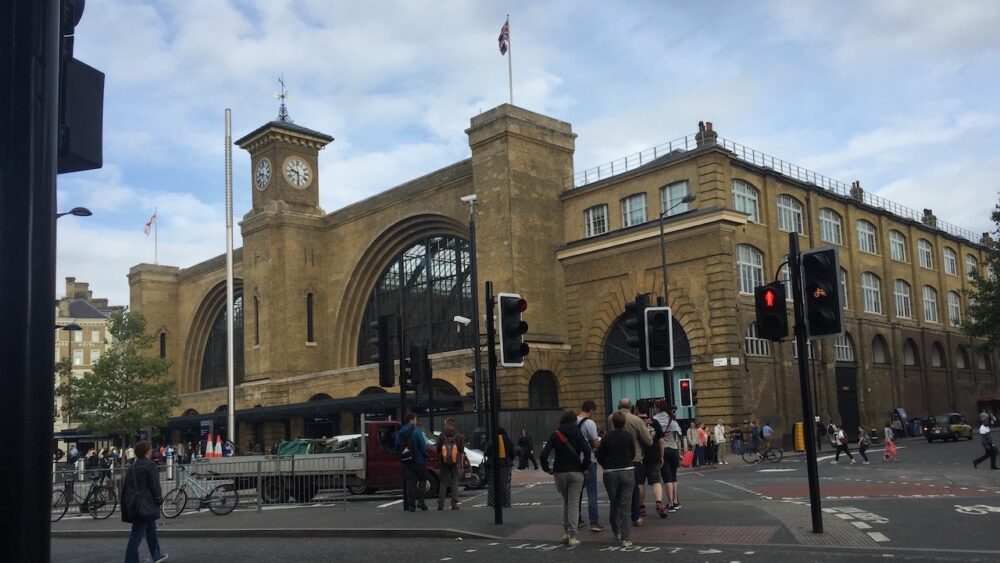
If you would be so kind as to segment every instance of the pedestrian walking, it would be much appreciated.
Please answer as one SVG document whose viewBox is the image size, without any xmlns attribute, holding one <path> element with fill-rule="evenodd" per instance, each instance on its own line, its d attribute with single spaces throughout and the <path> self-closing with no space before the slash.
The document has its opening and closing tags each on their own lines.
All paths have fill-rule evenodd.
<svg viewBox="0 0 1000 563">
<path fill-rule="evenodd" d="M 662 471 L 663 455 L 662 446 L 663 430 L 659 422 L 649 416 L 649 407 L 647 401 L 639 401 L 636 405 L 636 410 L 639 417 L 645 424 L 652 443 L 643 451 L 644 482 L 639 483 L 640 505 L 640 517 L 646 517 L 645 500 L 646 484 L 651 488 L 655 503 L 655 509 L 661 518 L 667 518 L 666 507 L 663 502 Z"/>
<path fill-rule="evenodd" d="M 732 429 L 732 443 L 733 445 L 732 450 L 734 455 L 741 455 L 743 450 L 743 431 L 739 424 L 733 424 Z"/>
<path fill-rule="evenodd" d="M 667 405 L 665 400 L 660 400 L 656 405 L 657 413 L 653 416 L 660 424 L 663 429 L 663 463 L 661 467 L 661 475 L 664 486 L 664 491 L 666 499 L 666 509 L 669 514 L 675 512 L 682 507 L 678 502 L 677 487 L 678 470 L 680 466 L 681 430 L 676 418 L 675 410 Z"/>
<path fill-rule="evenodd" d="M 534 469 L 537 470 L 539 466 L 535 455 L 533 442 L 532 438 L 526 429 L 522 429 L 518 442 L 519 463 L 517 469 L 522 470 L 527 469 L 529 459 Z"/>
<path fill-rule="evenodd" d="M 835 460 L 831 462 L 832 466 L 838 464 L 840 455 L 842 453 L 846 454 L 851 461 L 851 464 L 855 464 L 856 461 L 851 454 L 848 447 L 848 438 L 844 430 L 838 427 L 831 422 L 831 426 L 834 430 L 832 433 L 834 440 L 833 444 L 836 449 L 835 456 Z"/>
<path fill-rule="evenodd" d="M 708 442 L 708 434 L 703 423 L 699 423 L 697 429 L 697 438 L 699 442 L 699 446 L 695 453 L 697 460 L 697 465 L 701 466 L 706 464 L 706 457 Z"/>
<path fill-rule="evenodd" d="M 650 445 L 652 441 L 643 421 L 631 412 L 631 400 L 627 397 L 622 397 L 619 402 L 619 412 L 623 413 L 626 420 L 624 430 L 630 434 L 635 442 L 635 453 L 633 458 L 634 484 L 633 493 L 631 499 L 631 519 L 634 526 L 642 526 L 644 522 L 640 515 L 638 484 L 644 480 L 642 457 L 644 450 Z M 612 422 L 609 415 L 608 428 L 612 428 Z"/>
<path fill-rule="evenodd" d="M 869 432 L 864 426 L 858 426 L 859 434 L 859 453 L 863 460 L 862 464 L 869 464 L 870 462 L 866 452 L 871 443 Z"/>
<path fill-rule="evenodd" d="M 588 514 L 591 532 L 600 532 L 604 530 L 599 521 L 597 479 L 597 457 L 592 453 L 587 473 L 585 475 L 584 487 L 588 500 Z M 594 453 L 601 442 L 597 426 L 592 417 L 597 405 L 591 400 L 585 400 L 582 405 L 580 412 L 577 417 L 577 425 Z M 583 522 L 583 513 L 581 509 L 580 515 L 581 525 Z M 581 491 L 581 508 L 583 491 Z"/>
<path fill-rule="evenodd" d="M 822 450 L 822 443 L 827 433 L 827 428 L 820 422 L 820 417 L 816 417 L 815 423 L 816 441 L 817 450 Z"/>
<path fill-rule="evenodd" d="M 429 479 L 426 463 L 427 454 L 426 449 L 426 442 L 423 432 L 418 426 L 417 415 L 411 412 L 406 415 L 406 423 L 398 432 L 395 439 L 395 447 L 402 463 L 404 474 L 404 510 L 414 512 L 418 507 L 422 510 L 428 509 L 424 501 L 423 495 Z"/>
<path fill-rule="evenodd" d="M 713 435 L 714 433 L 714 439 L 717 446 L 717 459 L 719 464 L 727 464 L 725 448 L 727 443 L 725 426 L 721 420 L 720 420 L 714 428 Z"/>
<path fill-rule="evenodd" d="M 749 429 L 750 439 L 750 446 L 752 450 L 756 454 L 754 462 L 757 463 L 761 460 L 762 452 L 761 450 L 762 442 L 759 429 L 755 420 L 751 420 Z"/>
<path fill-rule="evenodd" d="M 980 414 L 981 424 L 979 431 L 981 442 L 985 450 L 984 455 L 978 458 L 973 461 L 974 468 L 977 468 L 979 463 L 983 462 L 988 456 L 991 461 L 991 469 L 1000 469 L 997 465 L 997 448 L 992 439 L 990 428 L 988 424 L 990 421 L 989 415 L 985 413 Z"/>
<path fill-rule="evenodd" d="M 698 466 L 698 450 L 700 446 L 700 440 L 698 435 L 697 420 L 692 420 L 686 431 L 686 435 L 688 450 L 692 452 L 693 458 L 692 467 Z"/>
<path fill-rule="evenodd" d="M 136 461 L 128 471 L 123 481 L 121 493 L 122 521 L 133 524 L 126 550 L 125 563 L 139 563 L 139 546 L 144 537 L 152 559 L 156 563 L 164 561 L 169 557 L 162 553 L 158 540 L 156 522 L 160 513 L 159 508 L 162 503 L 162 497 L 157 466 L 151 459 L 151 447 L 149 441 L 138 441 L 135 446 Z"/>
<path fill-rule="evenodd" d="M 541 453 L 541 465 L 544 472 L 554 475 L 555 485 L 562 498 L 562 523 L 564 531 L 562 541 L 571 547 L 580 545 L 580 541 L 577 537 L 577 524 L 580 518 L 580 497 L 584 483 L 584 474 L 589 470 L 591 451 L 588 441 L 584 438 L 577 425 L 577 414 L 569 409 L 563 414 L 558 427 L 549 437 Z M 554 462 L 550 469 L 549 454 L 555 452 Z"/>
<path fill-rule="evenodd" d="M 500 480 L 500 506 L 506 508 L 511 507 L 511 473 L 513 468 L 514 446 L 505 429 L 501 427 L 498 428 L 499 440 L 493 437 L 487 445 L 484 462 L 487 468 L 487 481 L 488 485 L 487 502 L 488 507 L 494 507 L 496 502 L 493 483 L 495 478 Z M 492 459 L 495 455 L 498 459 L 499 467 L 498 474 L 494 475 Z"/>
<path fill-rule="evenodd" d="M 628 547 L 632 545 L 630 538 L 631 523 L 630 514 L 631 497 L 634 486 L 634 473 L 632 463 L 636 453 L 634 440 L 630 434 L 624 430 L 626 419 L 623 412 L 615 412 L 611 417 L 612 430 L 606 433 L 601 442 L 596 454 L 603 471 L 603 480 L 609 499 L 609 521 L 616 540 L 620 540 L 623 547 Z"/>
<path fill-rule="evenodd" d="M 447 491 L 451 491 L 451 510 L 459 510 L 459 474 L 461 470 L 464 455 L 465 437 L 457 431 L 454 419 L 449 417 L 445 419 L 443 428 L 436 445 L 440 467 L 439 492 L 437 510 L 443 510 Z"/>
<path fill-rule="evenodd" d="M 883 462 L 896 462 L 897 450 L 894 439 L 894 433 L 889 422 L 887 421 L 883 430 L 885 441 L 885 449 L 883 457 Z"/>
</svg>

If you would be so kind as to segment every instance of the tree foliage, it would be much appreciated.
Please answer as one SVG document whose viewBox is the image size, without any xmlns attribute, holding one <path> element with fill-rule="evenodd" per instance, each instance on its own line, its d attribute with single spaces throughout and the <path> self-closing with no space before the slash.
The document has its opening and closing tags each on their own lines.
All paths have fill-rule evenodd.
<svg viewBox="0 0 1000 563">
<path fill-rule="evenodd" d="M 170 364 L 168 360 L 143 353 L 152 347 L 156 337 L 145 333 L 146 322 L 142 315 L 125 310 L 112 316 L 107 327 L 111 342 L 91 371 L 78 378 L 62 378 L 56 394 L 63 398 L 64 410 L 80 428 L 93 431 L 97 434 L 119 434 L 126 437 L 137 435 L 140 428 L 161 427 L 167 422 L 170 412 L 180 401 L 167 374 Z"/>
<path fill-rule="evenodd" d="M 968 317 L 963 325 L 963 330 L 968 335 L 985 339 L 985 347 L 994 348 L 1000 346 L 1000 279 L 995 273 L 1000 271 L 1000 203 L 991 212 L 991 219 L 996 226 L 992 240 L 988 241 L 985 263 L 979 265 L 979 269 L 972 273 L 972 289 L 968 292 L 970 305 Z"/>
</svg>

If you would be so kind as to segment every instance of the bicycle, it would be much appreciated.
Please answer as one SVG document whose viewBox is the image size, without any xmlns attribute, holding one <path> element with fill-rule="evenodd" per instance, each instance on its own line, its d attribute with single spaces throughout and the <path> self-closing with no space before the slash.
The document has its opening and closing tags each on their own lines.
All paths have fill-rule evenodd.
<svg viewBox="0 0 1000 563">
<path fill-rule="evenodd" d="M 182 484 L 168 492 L 163 498 L 161 512 L 165 518 L 174 518 L 181 514 L 187 507 L 188 496 L 187 489 L 189 488 L 195 492 L 195 498 L 198 502 L 197 510 L 207 507 L 214 515 L 226 515 L 233 511 L 239 503 L 239 496 L 234 484 L 224 484 L 209 488 L 209 485 L 204 485 L 196 479 L 200 474 L 191 471 L 190 475 L 185 475 Z M 211 471 L 206 471 L 210 476 L 217 477 L 218 473 Z M 176 466 L 176 471 L 186 471 L 184 466 Z"/>
<path fill-rule="evenodd" d="M 83 497 L 76 494 L 75 488 L 74 473 L 69 473 L 62 489 L 54 489 L 52 492 L 50 508 L 50 522 L 56 522 L 61 520 L 68 510 L 71 502 L 75 501 L 80 507 L 82 512 L 89 513 L 93 519 L 107 519 L 115 512 L 118 502 L 117 494 L 113 484 L 103 484 L 101 477 L 91 478 L 92 483 L 87 494 Z"/>
<path fill-rule="evenodd" d="M 780 447 L 767 447 L 763 454 L 758 455 L 758 449 L 750 447 L 744 447 L 742 454 L 742 458 L 745 463 L 756 463 L 765 460 L 772 463 L 777 463 L 781 461 L 783 457 L 783 451 Z"/>
</svg>

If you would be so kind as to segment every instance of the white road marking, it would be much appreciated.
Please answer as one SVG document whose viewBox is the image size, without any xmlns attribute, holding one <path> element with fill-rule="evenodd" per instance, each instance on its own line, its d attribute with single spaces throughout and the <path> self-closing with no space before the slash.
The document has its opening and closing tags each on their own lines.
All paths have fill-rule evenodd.
<svg viewBox="0 0 1000 563">
<path fill-rule="evenodd" d="M 836 509 L 830 508 L 822 508 L 822 511 L 828 513 L 836 513 L 837 511 Z"/>
<path fill-rule="evenodd" d="M 853 521 L 850 523 L 859 529 L 871 529 L 870 525 L 864 522 L 858 521 Z"/>
<path fill-rule="evenodd" d="M 835 516 L 841 519 L 846 520 L 853 520 L 854 518 L 855 517 L 849 514 L 841 514 L 837 513 L 839 514 L 835 514 Z"/>
<path fill-rule="evenodd" d="M 383 508 L 391 506 L 402 503 L 404 501 L 401 499 L 399 500 L 393 501 L 380 505 L 378 505 L 378 508 Z"/>
<path fill-rule="evenodd" d="M 767 473 L 784 472 L 793 472 L 799 470 L 795 468 L 779 468 L 777 469 L 765 469 L 757 470 L 757 472 Z"/>
<path fill-rule="evenodd" d="M 870 537 L 877 542 L 886 542 L 891 540 L 883 534 L 879 532 L 866 532 Z"/>
</svg>

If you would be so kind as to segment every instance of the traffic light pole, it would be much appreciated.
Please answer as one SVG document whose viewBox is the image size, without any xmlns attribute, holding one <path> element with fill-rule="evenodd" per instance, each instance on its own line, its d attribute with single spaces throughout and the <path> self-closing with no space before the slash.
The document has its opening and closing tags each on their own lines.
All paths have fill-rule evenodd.
<svg viewBox="0 0 1000 563">
<path fill-rule="evenodd" d="M 798 233 L 789 233 L 789 266 L 792 283 L 796 345 L 797 349 L 801 397 L 805 428 L 806 456 L 813 533 L 823 533 L 823 529 L 817 460 L 815 425 L 810 388 L 808 360 L 808 343 L 804 310 L 800 262 L 801 258 L 799 246 Z"/>
<path fill-rule="evenodd" d="M 406 389 L 407 385 L 405 363 L 405 345 L 402 324 L 402 315 L 395 315 L 396 325 L 396 331 L 398 348 L 399 368 L 400 404 L 400 428 L 405 424 L 406 410 Z M 407 500 L 406 473 L 402 463 L 401 466 L 403 489 L 403 508 L 405 512 L 408 504 Z M 362 434 L 366 433 L 366 429 L 362 428 Z"/>
<path fill-rule="evenodd" d="M 476 228 L 474 216 L 474 205 L 470 205 L 470 221 L 469 225 L 470 251 L 470 270 L 472 290 L 473 316 L 474 362 L 474 411 L 476 415 L 477 427 L 482 427 L 484 423 L 483 417 L 482 376 L 482 366 L 480 334 L 480 323 L 477 266 Z"/>
<path fill-rule="evenodd" d="M 495 304 L 492 281 L 487 281 L 485 285 L 486 297 L 485 295 L 486 313 L 489 391 L 489 430 L 493 448 L 490 458 L 493 481 L 491 485 L 494 498 L 494 508 L 495 524 L 502 524 L 503 520 L 501 492 L 502 488 L 499 476 L 500 466 L 499 451 L 502 438 L 499 434 L 498 411 L 497 365 L 496 348 L 496 332 L 493 320 L 495 311 Z"/>
</svg>

